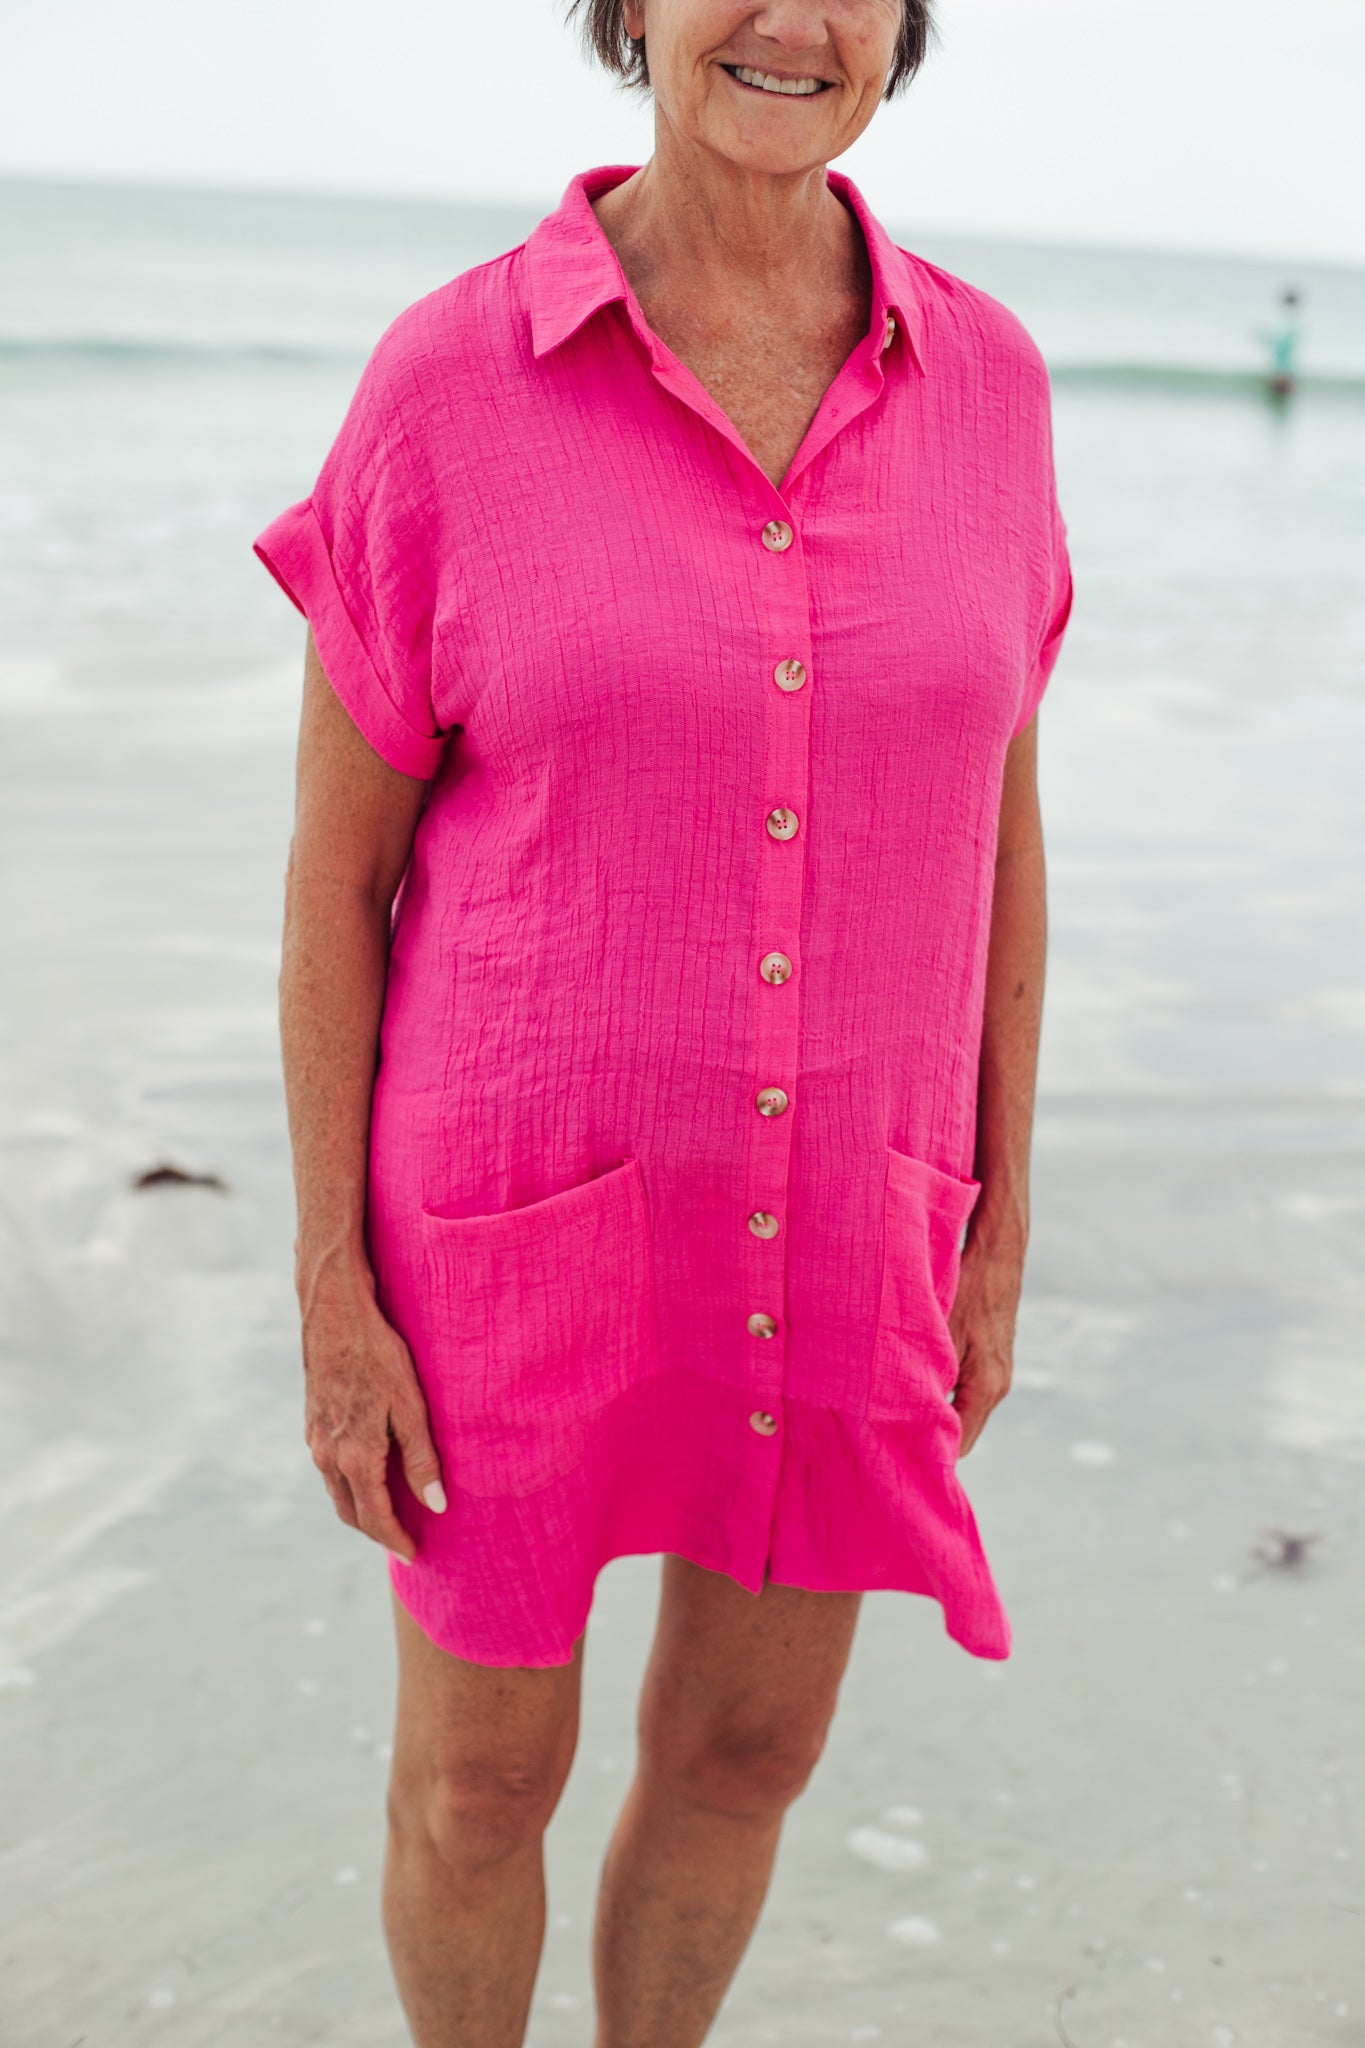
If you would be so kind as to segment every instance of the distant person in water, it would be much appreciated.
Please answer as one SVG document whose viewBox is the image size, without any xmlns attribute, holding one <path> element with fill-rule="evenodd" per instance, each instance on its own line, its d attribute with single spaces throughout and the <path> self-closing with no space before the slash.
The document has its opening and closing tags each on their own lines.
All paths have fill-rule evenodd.
<svg viewBox="0 0 1365 2048">
<path fill-rule="evenodd" d="M 1301 336 L 1300 319 L 1300 293 L 1292 288 L 1286 288 L 1280 295 L 1280 318 L 1276 327 L 1264 335 L 1270 353 L 1271 363 L 1268 381 L 1269 390 L 1275 398 L 1286 399 L 1297 389 L 1296 360 Z"/>
</svg>

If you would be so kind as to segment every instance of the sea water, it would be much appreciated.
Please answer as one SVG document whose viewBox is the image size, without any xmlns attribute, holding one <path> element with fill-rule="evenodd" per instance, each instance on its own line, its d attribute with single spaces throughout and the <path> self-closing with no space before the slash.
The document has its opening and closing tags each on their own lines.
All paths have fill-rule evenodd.
<svg viewBox="0 0 1365 2048">
<path fill-rule="evenodd" d="M 534 224 L 535 210 L 8 180 L 0 181 L 0 667 L 10 687 L 39 688 L 44 673 L 191 683 L 276 657 L 291 630 L 279 597 L 250 554 L 250 536 L 309 488 L 370 347 L 401 308 L 464 269 L 518 243 Z M 1343 673 L 1360 645 L 1344 616 L 1365 454 L 1365 271 L 1282 263 L 967 241 L 892 222 L 904 245 L 1001 297 L 1034 333 L 1056 377 L 1063 498 L 1088 575 L 1132 577 L 1140 641 L 1160 614 L 1179 632 L 1191 583 L 1203 579 L 1234 641 L 1257 619 L 1313 636 L 1307 669 Z M 1303 293 L 1303 394 L 1287 411 L 1268 404 L 1262 375 L 1281 289 Z"/>
</svg>

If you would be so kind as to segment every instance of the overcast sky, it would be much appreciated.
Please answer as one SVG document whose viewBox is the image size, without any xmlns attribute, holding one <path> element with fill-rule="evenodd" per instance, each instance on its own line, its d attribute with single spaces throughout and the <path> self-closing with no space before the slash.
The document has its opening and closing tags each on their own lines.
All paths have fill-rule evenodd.
<svg viewBox="0 0 1365 2048">
<path fill-rule="evenodd" d="M 880 110 L 862 142 L 841 161 L 885 218 L 901 226 L 1365 261 L 1365 0 L 939 0 L 943 39 L 908 98 Z M 590 72 L 563 21 L 559 0 L 79 0 L 0 0 L 0 170 L 555 202 L 571 174 L 592 163 L 641 161 L 650 148 L 648 111 Z"/>
</svg>

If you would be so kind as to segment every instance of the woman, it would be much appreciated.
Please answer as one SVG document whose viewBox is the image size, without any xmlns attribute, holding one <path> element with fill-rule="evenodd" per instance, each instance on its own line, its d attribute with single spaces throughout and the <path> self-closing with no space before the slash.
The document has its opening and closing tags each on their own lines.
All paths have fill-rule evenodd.
<svg viewBox="0 0 1365 2048">
<path fill-rule="evenodd" d="M 657 147 L 648 165 L 586 172 L 519 250 L 461 276 L 402 315 L 380 341 L 312 496 L 271 525 L 257 548 L 310 622 L 282 995 L 311 1447 L 342 1519 L 389 1547 L 401 1668 L 384 1919 L 400 1990 L 420 2048 L 499 2048 L 522 2040 L 543 1929 L 541 1837 L 574 1753 L 582 1642 L 596 1570 L 615 1554 L 663 1552 L 662 1610 L 639 1711 L 640 1762 L 605 1862 L 595 1936 L 600 2048 L 700 2043 L 758 1917 L 785 1809 L 806 1783 L 830 1721 L 864 1589 L 930 1594 L 969 1653 L 1005 1657 L 1009 1630 L 954 1466 L 1006 1390 L 1026 1231 L 1026 1169 L 1045 937 L 1033 721 L 1067 615 L 1070 583 L 1052 481 L 1046 377 L 1035 349 L 1003 308 L 893 246 L 849 181 L 826 171 L 924 54 L 923 0 L 578 0 L 600 55 L 653 89 Z"/>
</svg>

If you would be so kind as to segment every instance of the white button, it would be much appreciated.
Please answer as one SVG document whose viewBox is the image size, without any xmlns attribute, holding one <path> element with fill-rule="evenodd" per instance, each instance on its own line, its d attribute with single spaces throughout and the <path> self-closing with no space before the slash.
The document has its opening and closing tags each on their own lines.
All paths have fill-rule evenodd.
<svg viewBox="0 0 1365 2048">
<path fill-rule="evenodd" d="M 765 823 L 767 831 L 773 838 L 785 841 L 796 835 L 799 825 L 797 815 L 787 807 L 780 806 L 773 809 L 767 816 Z"/>
<path fill-rule="evenodd" d="M 779 688 L 787 692 L 795 692 L 804 686 L 807 672 L 803 664 L 794 657 L 778 663 L 774 671 L 774 679 Z"/>
<path fill-rule="evenodd" d="M 780 520 L 772 520 L 763 527 L 761 537 L 764 545 L 770 552 L 781 552 L 789 548 L 793 539 L 793 531 L 789 524 Z"/>
<path fill-rule="evenodd" d="M 760 975 L 769 983 L 776 986 L 785 982 L 790 976 L 793 970 L 790 958 L 780 951 L 773 951 L 765 955 L 760 962 Z"/>
<path fill-rule="evenodd" d="M 780 1226 L 778 1218 L 768 1212 L 759 1211 L 751 1213 L 747 1220 L 749 1230 L 757 1237 L 764 1240 L 770 1240 L 778 1233 Z"/>
<path fill-rule="evenodd" d="M 762 1339 L 772 1339 L 777 1333 L 777 1323 L 771 1315 L 760 1311 L 749 1315 L 746 1325 L 749 1334 Z"/>
<path fill-rule="evenodd" d="M 771 1414 L 764 1411 L 755 1411 L 750 1416 L 749 1420 L 751 1428 L 757 1433 L 764 1436 L 771 1436 L 776 1432 L 777 1426 L 776 1420 Z"/>
<path fill-rule="evenodd" d="M 895 336 L 896 330 L 896 322 L 893 314 L 888 313 L 883 344 L 883 349 L 889 348 Z"/>
<path fill-rule="evenodd" d="M 789 1099 L 785 1091 L 776 1086 L 769 1086 L 760 1090 L 755 1099 L 758 1112 L 767 1117 L 777 1116 L 785 1112 L 788 1106 Z"/>
</svg>

